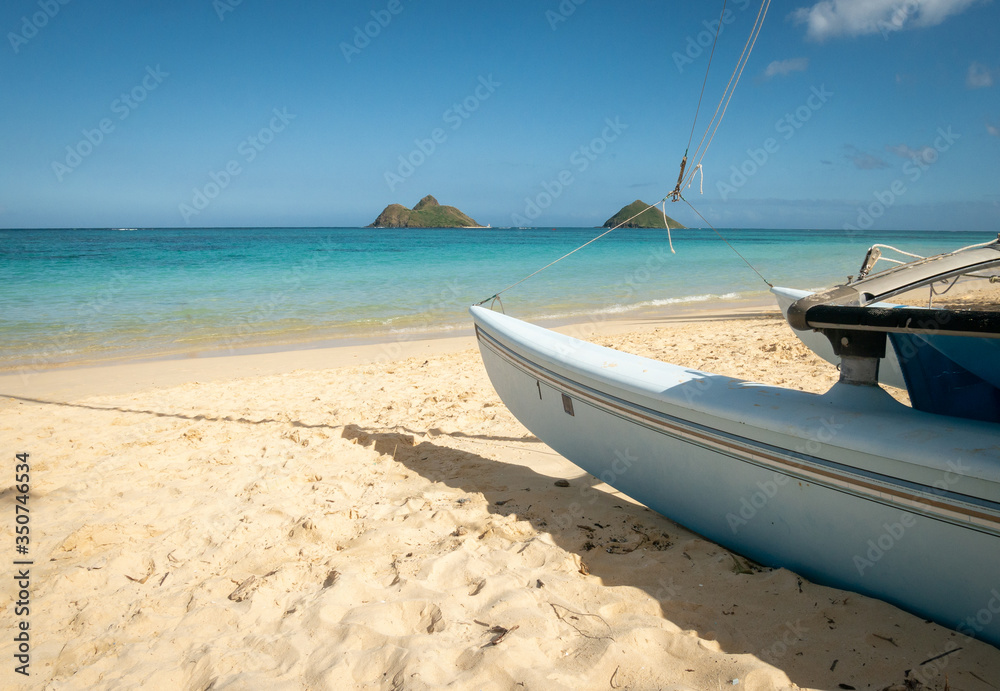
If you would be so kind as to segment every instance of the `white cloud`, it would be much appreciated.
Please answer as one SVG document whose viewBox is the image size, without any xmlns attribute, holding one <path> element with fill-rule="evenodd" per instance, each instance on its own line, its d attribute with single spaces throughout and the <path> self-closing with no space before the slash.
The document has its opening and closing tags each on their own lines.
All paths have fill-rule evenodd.
<svg viewBox="0 0 1000 691">
<path fill-rule="evenodd" d="M 769 79 L 778 76 L 785 76 L 793 72 L 804 71 L 808 68 L 809 59 L 805 57 L 799 57 L 780 61 L 773 61 L 767 67 L 764 73 L 764 78 Z"/>
<path fill-rule="evenodd" d="M 905 144 L 900 144 L 896 146 L 886 146 L 886 150 L 902 158 L 906 158 L 919 162 L 933 163 L 937 159 L 938 153 L 934 147 L 930 146 L 925 146 L 915 149 Z"/>
<path fill-rule="evenodd" d="M 981 88 L 993 86 L 993 76 L 991 70 L 980 62 L 973 62 L 969 67 L 967 75 L 966 83 L 969 88 Z"/>
<path fill-rule="evenodd" d="M 886 37 L 892 32 L 910 28 L 934 26 L 944 21 L 948 16 L 962 12 L 980 0 L 822 0 L 811 7 L 797 9 L 790 16 L 796 24 L 806 24 L 808 37 L 819 41 L 840 36 L 855 36 L 879 33 Z"/>
<path fill-rule="evenodd" d="M 867 152 L 865 152 L 852 145 L 845 145 L 845 157 L 853 163 L 856 168 L 863 170 L 874 170 L 888 167 L 888 164 L 882 159 Z"/>
<path fill-rule="evenodd" d="M 1000 128 L 990 123 L 986 123 L 986 129 L 989 134 L 996 137 L 1000 137 Z"/>
</svg>

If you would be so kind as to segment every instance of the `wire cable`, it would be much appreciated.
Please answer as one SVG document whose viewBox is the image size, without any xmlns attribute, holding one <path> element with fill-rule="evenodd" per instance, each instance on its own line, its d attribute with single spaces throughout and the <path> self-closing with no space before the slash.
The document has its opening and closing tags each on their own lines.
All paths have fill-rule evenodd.
<svg viewBox="0 0 1000 691">
<path fill-rule="evenodd" d="M 681 198 L 685 201 L 694 213 L 705 222 L 726 245 L 755 273 L 760 277 L 763 282 L 771 288 L 775 287 L 753 266 L 753 264 L 745 258 L 710 222 L 686 199 Z"/>
<path fill-rule="evenodd" d="M 733 95 L 754 47 L 770 5 L 770 0 L 762 0 L 761 6 L 754 24 L 740 57 L 729 80 L 714 114 L 707 127 L 692 158 L 697 159 L 700 166 L 708 150 L 720 125 Z M 693 168 L 685 182 L 689 185 L 695 173 Z M 704 144 L 707 136 L 708 143 Z M 711 137 L 707 134 L 712 131 Z"/>
<path fill-rule="evenodd" d="M 621 227 L 650 209 L 654 208 L 658 204 L 667 198 L 665 197 L 661 200 L 648 206 L 644 209 L 636 214 L 594 238 L 567 253 L 514 283 L 499 291 L 493 295 L 475 304 L 482 305 L 490 301 L 498 298 L 503 293 L 517 286 L 559 262 L 593 243 Z"/>
</svg>

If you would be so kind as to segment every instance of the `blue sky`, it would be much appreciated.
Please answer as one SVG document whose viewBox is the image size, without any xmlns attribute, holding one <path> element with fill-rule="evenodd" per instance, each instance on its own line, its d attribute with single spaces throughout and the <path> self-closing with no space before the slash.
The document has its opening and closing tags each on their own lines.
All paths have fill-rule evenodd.
<svg viewBox="0 0 1000 691">
<path fill-rule="evenodd" d="M 707 38 L 723 4 L 600 0 L 483 1 L 265 2 L 258 0 L 184 0 L 156 3 L 67 0 L 7 0 L 1 8 L 0 227 L 348 226 L 369 224 L 389 202 L 412 206 L 427 193 L 493 225 L 596 226 L 634 198 L 653 203 L 674 188 L 708 62 Z M 996 230 L 1000 209 L 1000 5 L 988 0 L 774 0 L 727 114 L 703 161 L 703 195 L 697 180 L 684 194 L 709 221 L 722 227 Z M 730 0 L 694 140 L 696 145 L 740 55 L 760 5 L 749 0 Z M 685 203 L 666 210 L 686 225 L 704 225 Z"/>
</svg>

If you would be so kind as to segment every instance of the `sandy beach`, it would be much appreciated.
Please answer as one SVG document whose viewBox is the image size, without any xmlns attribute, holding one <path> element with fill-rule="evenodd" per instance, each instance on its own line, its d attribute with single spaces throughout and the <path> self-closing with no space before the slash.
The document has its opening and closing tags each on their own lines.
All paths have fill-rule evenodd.
<svg viewBox="0 0 1000 691">
<path fill-rule="evenodd" d="M 1 500 L 7 561 L 29 559 L 30 613 L 16 614 L 20 593 L 9 576 L 0 597 L 6 627 L 0 648 L 4 688 L 71 689 L 723 689 L 1000 689 L 1000 651 L 876 600 L 811 583 L 786 570 L 759 567 L 642 507 L 552 452 L 509 414 L 492 389 L 470 335 L 457 338 L 216 358 L 184 359 L 0 377 L 0 446 L 7 455 Z M 697 321 L 581 324 L 560 329 L 612 347 L 730 376 L 821 392 L 835 380 L 837 371 L 802 347 L 777 314 L 756 311 Z M 16 453 L 30 454 L 29 554 L 15 555 Z M 29 677 L 17 674 L 17 622 L 29 621 Z"/>
<path fill-rule="evenodd" d="M 532 3 L 190 1 L 109 3 L 27 0 L 0 5 L 5 41 L 0 216 L 0 691 L 1000 691 L 1000 337 L 1000 56 L 1000 0 L 936 0 L 679 3 L 566 0 Z"/>
</svg>

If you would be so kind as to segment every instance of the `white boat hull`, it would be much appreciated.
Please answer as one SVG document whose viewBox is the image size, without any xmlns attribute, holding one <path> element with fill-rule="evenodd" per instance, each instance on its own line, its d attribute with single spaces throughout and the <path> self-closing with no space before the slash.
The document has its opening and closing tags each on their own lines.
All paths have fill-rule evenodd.
<svg viewBox="0 0 1000 691">
<path fill-rule="evenodd" d="M 876 597 L 1000 647 L 1000 425 L 948 418 L 911 410 L 876 388 L 839 385 L 823 396 L 754 384 L 629 355 L 567 337 L 476 306 L 472 311 L 483 360 L 495 389 L 512 413 L 533 433 L 575 464 L 649 507 L 709 539 L 765 565 L 790 569 L 814 581 Z"/>
<path fill-rule="evenodd" d="M 833 348 L 826 336 L 815 330 L 802 331 L 792 328 L 793 333 L 811 350 L 821 358 L 839 367 L 841 358 L 833 352 Z M 885 357 L 880 360 L 878 377 L 880 383 L 898 388 L 906 389 L 906 385 L 895 350 L 891 347 L 887 347 Z M 795 301 L 813 294 L 811 292 L 787 288 L 775 287 L 770 290 L 775 296 L 783 316 L 787 319 L 788 309 Z M 875 306 L 896 306 L 886 303 L 876 303 Z"/>
</svg>

